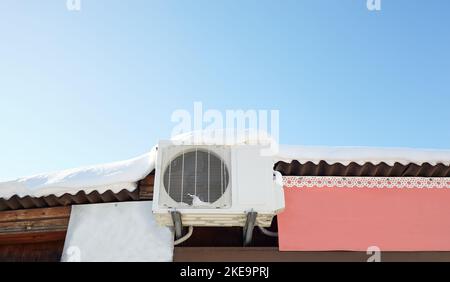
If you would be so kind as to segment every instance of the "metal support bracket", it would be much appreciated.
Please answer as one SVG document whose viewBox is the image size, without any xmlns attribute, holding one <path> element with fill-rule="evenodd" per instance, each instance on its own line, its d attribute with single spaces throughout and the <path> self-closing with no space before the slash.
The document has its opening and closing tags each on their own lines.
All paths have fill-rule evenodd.
<svg viewBox="0 0 450 282">
<path fill-rule="evenodd" d="M 251 211 L 247 213 L 247 216 L 246 223 L 243 230 L 243 237 L 244 247 L 248 246 L 251 244 L 253 236 L 253 231 L 256 224 L 257 212 Z"/>
<path fill-rule="evenodd" d="M 171 211 L 171 215 L 173 223 L 175 235 L 176 240 L 180 239 L 182 236 L 182 231 L 183 227 L 181 213 L 177 211 Z"/>
</svg>

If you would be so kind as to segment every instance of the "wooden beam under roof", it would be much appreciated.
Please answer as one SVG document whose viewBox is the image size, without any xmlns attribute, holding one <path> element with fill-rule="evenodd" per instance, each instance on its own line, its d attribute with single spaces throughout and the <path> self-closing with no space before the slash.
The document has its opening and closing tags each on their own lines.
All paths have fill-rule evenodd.
<svg viewBox="0 0 450 282">
<path fill-rule="evenodd" d="M 0 244 L 31 243 L 37 242 L 63 240 L 65 236 L 68 227 L 70 216 L 71 206 L 64 207 L 44 208 L 0 212 Z"/>
</svg>

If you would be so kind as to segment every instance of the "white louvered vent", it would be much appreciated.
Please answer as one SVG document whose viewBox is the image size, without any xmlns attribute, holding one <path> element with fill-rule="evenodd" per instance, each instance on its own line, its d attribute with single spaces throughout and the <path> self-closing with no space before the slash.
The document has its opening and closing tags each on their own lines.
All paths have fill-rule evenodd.
<svg viewBox="0 0 450 282">
<path fill-rule="evenodd" d="M 219 200 L 224 194 L 228 187 L 229 181 L 229 173 L 227 165 L 221 157 L 210 151 L 196 148 L 197 149 L 188 150 L 183 152 L 168 164 L 164 171 L 163 182 L 165 190 L 172 199 L 178 203 L 185 203 L 191 205 L 195 204 L 195 198 L 197 201 L 211 204 Z"/>
<path fill-rule="evenodd" d="M 196 208 L 224 208 L 230 206 L 230 158 L 230 148 L 223 146 L 215 146 L 211 147 L 199 146 L 175 146 L 166 149 L 161 153 L 162 161 L 162 177 L 160 194 L 162 207 L 173 208 L 189 207 Z"/>
</svg>

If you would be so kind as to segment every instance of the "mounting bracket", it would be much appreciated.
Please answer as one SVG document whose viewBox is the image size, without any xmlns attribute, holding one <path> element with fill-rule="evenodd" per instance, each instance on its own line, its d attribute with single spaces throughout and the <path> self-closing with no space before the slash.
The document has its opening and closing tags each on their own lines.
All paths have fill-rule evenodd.
<svg viewBox="0 0 450 282">
<path fill-rule="evenodd" d="M 249 212 L 248 211 L 247 216 L 246 223 L 243 230 L 243 242 L 244 247 L 248 246 L 251 244 L 253 236 L 253 231 L 256 224 L 257 212 L 254 212 L 253 210 Z"/>
<path fill-rule="evenodd" d="M 183 227 L 181 213 L 178 211 L 170 211 L 173 223 L 175 235 L 176 240 L 180 239 L 182 236 L 182 231 Z"/>
</svg>

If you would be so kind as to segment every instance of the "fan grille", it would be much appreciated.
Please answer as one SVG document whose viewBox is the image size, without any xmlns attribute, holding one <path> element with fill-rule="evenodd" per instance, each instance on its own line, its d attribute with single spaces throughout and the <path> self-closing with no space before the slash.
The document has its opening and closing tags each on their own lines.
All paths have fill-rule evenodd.
<svg viewBox="0 0 450 282">
<path fill-rule="evenodd" d="M 182 202 L 191 205 L 193 204 L 193 195 L 203 202 L 208 203 L 213 203 L 220 199 L 227 189 L 229 182 L 229 172 L 226 163 L 218 156 L 214 153 L 208 150 L 195 149 L 195 150 L 184 152 L 172 160 L 166 168 L 164 172 L 163 184 L 166 191 L 171 198 L 178 203 Z"/>
</svg>

